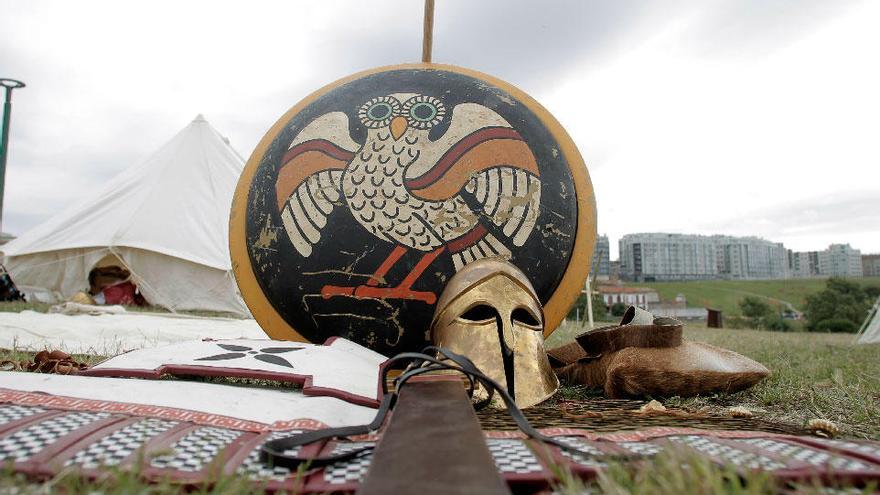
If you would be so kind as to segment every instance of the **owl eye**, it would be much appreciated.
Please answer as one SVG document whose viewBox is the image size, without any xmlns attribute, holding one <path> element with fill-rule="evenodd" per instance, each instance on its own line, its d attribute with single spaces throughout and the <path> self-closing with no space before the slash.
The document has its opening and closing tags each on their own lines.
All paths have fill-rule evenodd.
<svg viewBox="0 0 880 495">
<path fill-rule="evenodd" d="M 404 104 L 402 110 L 407 119 L 410 126 L 415 128 L 426 129 L 430 128 L 439 123 L 445 115 L 445 106 L 436 98 L 429 96 L 420 95 L 407 100 Z"/>
<path fill-rule="evenodd" d="M 361 106 L 358 112 L 358 116 L 361 122 L 369 128 L 381 128 L 389 125 L 392 118 L 400 113 L 400 103 L 394 98 L 387 96 L 374 98 Z"/>
</svg>

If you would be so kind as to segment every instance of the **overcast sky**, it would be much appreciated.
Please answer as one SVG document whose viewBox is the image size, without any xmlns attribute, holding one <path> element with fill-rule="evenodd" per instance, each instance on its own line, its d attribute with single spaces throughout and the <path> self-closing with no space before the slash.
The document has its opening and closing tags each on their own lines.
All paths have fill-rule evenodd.
<svg viewBox="0 0 880 495">
<path fill-rule="evenodd" d="M 819 250 L 831 243 L 849 243 L 863 252 L 880 252 L 880 16 L 880 2 L 831 0 L 496 1 L 436 0 L 434 61 L 469 67 L 495 75 L 529 92 L 563 123 L 584 155 L 596 191 L 599 232 L 609 234 L 614 258 L 621 234 L 648 231 L 762 236 L 797 250 Z M 143 160 L 201 112 L 245 158 L 276 119 L 306 94 L 346 74 L 376 66 L 420 60 L 423 2 L 416 0 L 377 1 L 80 1 L 0 0 L 0 76 L 24 80 L 29 87 L 16 91 L 2 230 L 18 235 L 94 191 L 119 171 Z"/>
</svg>

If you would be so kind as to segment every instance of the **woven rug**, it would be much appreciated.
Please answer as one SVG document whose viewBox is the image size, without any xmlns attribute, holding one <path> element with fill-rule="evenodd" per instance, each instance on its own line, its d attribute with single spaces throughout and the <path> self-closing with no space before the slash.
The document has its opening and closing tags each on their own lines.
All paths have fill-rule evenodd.
<svg viewBox="0 0 880 495">
<path fill-rule="evenodd" d="M 722 414 L 698 413 L 672 409 L 662 412 L 639 413 L 639 410 L 647 401 L 619 399 L 591 398 L 581 401 L 564 401 L 536 406 L 523 411 L 528 420 L 537 428 L 572 428 L 598 432 L 628 431 L 656 427 L 700 428 L 714 430 L 742 431 L 744 430 L 794 434 L 805 434 L 805 430 L 797 426 L 765 420 L 757 417 L 745 418 L 737 418 Z M 477 412 L 478 417 L 485 430 L 516 430 L 517 428 L 507 411 L 487 408 Z"/>
</svg>

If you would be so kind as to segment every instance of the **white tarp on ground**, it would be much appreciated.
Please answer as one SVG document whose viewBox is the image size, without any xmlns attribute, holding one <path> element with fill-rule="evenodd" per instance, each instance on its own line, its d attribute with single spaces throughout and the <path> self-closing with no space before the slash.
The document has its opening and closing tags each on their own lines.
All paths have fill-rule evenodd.
<svg viewBox="0 0 880 495">
<path fill-rule="evenodd" d="M 296 390 L 256 388 L 228 385 L 178 381 L 68 376 L 32 373 L 6 372 L 0 374 L 0 389 L 42 393 L 59 396 L 121 403 L 168 407 L 219 415 L 266 424 L 301 419 L 317 420 L 331 427 L 355 425 L 369 423 L 377 413 L 375 409 L 349 403 L 333 397 L 309 397 Z"/>
<path fill-rule="evenodd" d="M 84 315 L 45 314 L 32 311 L 17 313 L 0 312 L 0 348 L 38 351 L 45 349 L 59 349 L 71 353 L 82 353 L 112 356 L 128 350 L 206 338 L 223 339 L 265 339 L 266 335 L 253 319 L 211 318 L 130 313 L 117 315 L 102 315 L 98 316 Z"/>
<path fill-rule="evenodd" d="M 201 115 L 143 163 L 126 169 L 103 189 L 86 200 L 64 211 L 0 248 L 6 255 L 5 264 L 19 288 L 28 293 L 43 292 L 58 300 L 89 288 L 88 275 L 97 262 L 109 254 L 115 255 L 132 274 L 134 281 L 149 302 L 174 310 L 212 310 L 248 314 L 233 279 L 228 248 L 228 219 L 233 193 L 243 166 L 242 159 Z"/>
</svg>

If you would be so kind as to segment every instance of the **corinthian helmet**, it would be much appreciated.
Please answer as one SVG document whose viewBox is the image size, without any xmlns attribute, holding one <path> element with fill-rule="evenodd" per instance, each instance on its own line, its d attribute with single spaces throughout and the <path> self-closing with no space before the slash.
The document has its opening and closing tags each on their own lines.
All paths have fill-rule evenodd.
<svg viewBox="0 0 880 495">
<path fill-rule="evenodd" d="M 512 264 L 496 259 L 485 259 L 468 264 L 452 277 L 439 298 L 431 327 L 431 337 L 434 344 L 466 356 L 484 373 L 495 380 L 514 397 L 517 405 L 522 408 L 538 404 L 553 395 L 560 384 L 550 366 L 544 347 L 543 331 L 544 327 L 543 311 L 534 289 L 524 274 Z"/>
</svg>

